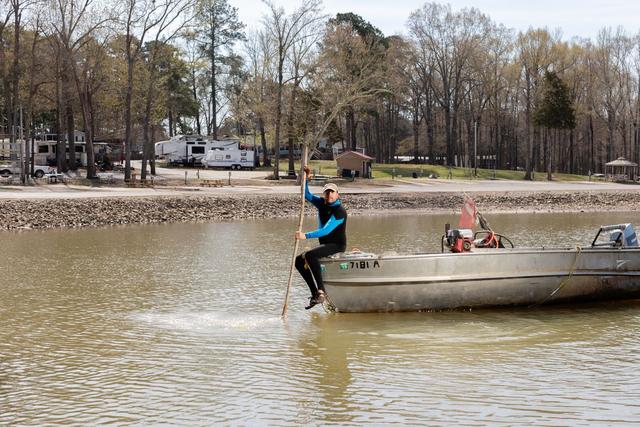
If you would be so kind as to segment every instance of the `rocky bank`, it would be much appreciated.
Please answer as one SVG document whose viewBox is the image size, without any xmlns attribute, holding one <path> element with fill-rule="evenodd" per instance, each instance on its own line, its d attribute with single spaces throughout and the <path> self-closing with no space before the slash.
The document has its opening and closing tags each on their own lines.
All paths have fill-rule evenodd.
<svg viewBox="0 0 640 427">
<path fill-rule="evenodd" d="M 175 222 L 202 222 L 250 219 L 292 217 L 298 214 L 300 206 L 299 195 L 231 195 L 167 197 L 59 199 L 51 200 L 0 200 L 0 230 L 96 227 L 112 225 Z M 640 208 L 640 192 L 609 191 L 605 192 L 538 192 L 474 194 L 474 199 L 480 212 L 537 212 L 634 211 Z M 374 194 L 345 194 L 343 200 L 350 214 L 375 214 L 408 211 L 429 213 L 444 212 L 459 212 L 464 197 L 457 193 L 378 193 Z M 307 210 L 308 215 L 315 215 L 314 209 L 310 206 Z"/>
</svg>

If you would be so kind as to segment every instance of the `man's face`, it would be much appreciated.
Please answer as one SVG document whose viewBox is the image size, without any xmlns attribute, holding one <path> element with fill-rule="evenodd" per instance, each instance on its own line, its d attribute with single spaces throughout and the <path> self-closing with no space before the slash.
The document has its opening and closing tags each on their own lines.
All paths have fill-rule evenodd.
<svg viewBox="0 0 640 427">
<path fill-rule="evenodd" d="M 338 199 L 339 195 L 335 191 L 331 190 L 326 190 L 323 194 L 323 196 L 326 202 L 330 204 L 335 202 Z"/>
</svg>

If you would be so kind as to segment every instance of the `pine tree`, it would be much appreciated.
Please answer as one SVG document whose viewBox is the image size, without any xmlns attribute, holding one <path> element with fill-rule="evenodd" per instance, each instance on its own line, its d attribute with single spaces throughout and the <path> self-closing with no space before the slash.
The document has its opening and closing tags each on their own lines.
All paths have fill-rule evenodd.
<svg viewBox="0 0 640 427">
<path fill-rule="evenodd" d="M 226 64 L 228 58 L 233 56 L 231 50 L 235 43 L 245 39 L 243 30 L 245 25 L 239 20 L 237 8 L 231 6 L 227 0 L 200 0 L 197 9 L 197 15 L 200 27 L 204 29 L 200 47 L 205 52 L 209 60 L 210 72 L 211 121 L 210 125 L 213 138 L 217 140 L 217 114 L 219 106 L 217 99 L 219 88 L 223 86 L 219 81 L 220 76 L 224 71 L 222 67 Z"/>
<path fill-rule="evenodd" d="M 573 129 L 576 125 L 575 114 L 573 106 L 570 100 L 568 86 L 552 71 L 546 71 L 543 82 L 542 98 L 533 115 L 533 120 L 536 125 L 555 130 L 564 129 Z M 549 140 L 547 147 L 547 179 L 551 181 L 551 145 Z"/>
</svg>

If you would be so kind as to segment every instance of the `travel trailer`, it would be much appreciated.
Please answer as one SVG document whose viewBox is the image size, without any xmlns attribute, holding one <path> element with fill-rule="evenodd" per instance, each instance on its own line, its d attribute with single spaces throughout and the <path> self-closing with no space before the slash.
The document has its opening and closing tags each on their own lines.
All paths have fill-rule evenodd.
<svg viewBox="0 0 640 427">
<path fill-rule="evenodd" d="M 165 160 L 169 165 L 200 165 L 208 152 L 212 149 L 224 149 L 239 146 L 239 140 L 235 139 L 223 140 L 219 141 L 210 139 L 210 137 L 199 135 L 177 135 L 168 140 L 155 143 L 155 154 L 156 158 Z"/>
<path fill-rule="evenodd" d="M 58 134 L 54 133 L 42 133 L 37 135 L 36 134 L 33 152 L 35 163 L 40 164 L 56 165 L 56 157 Z M 87 163 L 85 140 L 85 136 L 84 132 L 78 131 L 74 131 L 75 155 L 77 164 L 86 167 Z M 67 134 L 60 135 L 65 145 L 68 154 L 68 146 L 66 146 Z M 67 153 L 67 160 L 69 157 Z"/>
<path fill-rule="evenodd" d="M 33 153 L 34 163 L 38 165 L 45 165 L 54 166 L 56 163 L 56 156 L 58 135 L 54 133 L 43 133 L 37 135 L 32 143 L 27 141 L 33 148 Z M 8 138 L 0 138 L 0 160 L 6 160 L 17 161 L 20 155 L 22 142 L 19 139 L 17 143 L 11 144 Z M 74 139 L 75 145 L 75 153 L 76 163 L 80 166 L 87 167 L 87 157 L 85 137 L 83 132 L 75 131 L 75 135 Z M 94 142 L 93 145 L 96 160 L 102 155 L 110 155 L 110 149 L 106 143 L 98 143 Z M 68 154 L 68 147 L 66 141 L 66 134 L 62 138 Z M 70 155 L 67 154 L 67 160 Z"/>
<path fill-rule="evenodd" d="M 56 162 L 57 140 L 35 140 L 34 155 L 35 163 L 40 164 L 45 164 L 54 165 Z M 86 167 L 87 165 L 87 158 L 86 143 L 83 141 L 75 141 L 75 156 L 77 164 Z M 93 144 L 95 154 L 108 150 L 106 143 L 94 143 Z M 65 142 L 65 148 L 67 152 L 67 158 L 69 158 L 68 153 L 68 147 Z"/>
<path fill-rule="evenodd" d="M 207 153 L 202 161 L 202 165 L 206 168 L 213 167 L 237 169 L 249 169 L 253 170 L 255 167 L 255 153 L 253 150 L 249 150 L 240 147 L 237 141 L 234 145 L 230 145 L 223 147 L 212 147 Z"/>
</svg>

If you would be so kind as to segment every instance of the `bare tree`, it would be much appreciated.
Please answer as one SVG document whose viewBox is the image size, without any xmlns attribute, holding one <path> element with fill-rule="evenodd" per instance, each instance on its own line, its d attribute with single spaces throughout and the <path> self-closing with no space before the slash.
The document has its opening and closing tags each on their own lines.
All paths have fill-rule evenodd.
<svg viewBox="0 0 640 427">
<path fill-rule="evenodd" d="M 276 65 L 277 69 L 275 117 L 275 133 L 274 142 L 275 156 L 273 179 L 279 179 L 279 156 L 283 102 L 285 62 L 290 49 L 301 37 L 306 36 L 304 29 L 325 19 L 321 12 L 321 0 L 303 0 L 302 5 L 290 15 L 286 14 L 285 10 L 270 1 L 264 1 L 269 8 L 269 14 L 263 18 L 263 25 L 276 47 Z"/>
<path fill-rule="evenodd" d="M 105 9 L 100 9 L 100 5 L 91 0 L 55 0 L 55 6 L 51 12 L 52 16 L 51 23 L 56 36 L 62 58 L 62 98 L 65 103 L 67 140 L 71 165 L 69 169 L 76 170 L 75 151 L 75 131 L 72 94 L 72 84 L 79 95 L 85 136 L 87 161 L 87 178 L 94 178 L 96 174 L 90 107 L 86 92 L 82 87 L 80 72 L 78 68 L 77 57 L 78 51 L 93 40 L 99 30 L 112 20 L 111 14 Z"/>
<path fill-rule="evenodd" d="M 287 74 L 289 77 L 284 83 L 288 85 L 290 97 L 287 118 L 288 150 L 288 175 L 295 175 L 295 170 L 294 161 L 297 135 L 295 129 L 296 112 L 297 108 L 296 104 L 298 91 L 305 80 L 314 69 L 317 53 L 317 45 L 323 33 L 320 21 L 315 21 L 304 27 L 300 33 L 298 38 L 292 44 L 288 54 L 288 61 Z"/>
<path fill-rule="evenodd" d="M 0 128 L 9 128 L 11 120 L 10 118 L 11 110 L 11 97 L 7 95 L 10 93 L 10 82 L 7 64 L 6 46 L 5 35 L 5 31 L 12 17 L 13 11 L 9 0 L 1 0 L 0 3 L 0 79 L 2 86 L 3 99 L 4 103 L 3 110 L 7 117 L 6 123 L 3 117 L 0 116 Z"/>
<path fill-rule="evenodd" d="M 613 160 L 616 142 L 616 130 L 624 119 L 625 114 L 624 110 L 626 99 L 630 95 L 625 83 L 630 73 L 629 64 L 633 49 L 632 41 L 624 32 L 623 28 L 618 28 L 615 32 L 609 28 L 604 28 L 599 33 L 593 55 L 594 74 L 600 90 L 600 108 L 595 109 L 597 115 L 606 123 L 607 129 L 605 156 L 603 160 L 608 161 Z"/>
<path fill-rule="evenodd" d="M 124 49 L 127 66 L 127 74 L 125 94 L 125 109 L 124 113 L 125 125 L 125 181 L 131 181 L 132 117 L 132 109 L 134 69 L 149 33 L 156 29 L 156 34 L 162 33 L 161 29 L 167 30 L 178 17 L 178 12 L 183 10 L 184 0 L 164 0 L 160 1 L 150 0 L 127 0 L 124 5 L 123 21 L 125 42 Z"/>
<path fill-rule="evenodd" d="M 254 119 L 254 134 L 259 131 L 262 151 L 262 164 L 267 167 L 271 166 L 269 151 L 267 147 L 266 132 L 265 128 L 270 104 L 268 94 L 269 82 L 273 80 L 272 77 L 274 53 L 266 35 L 264 31 L 260 31 L 250 34 L 245 44 L 245 50 L 246 54 L 249 59 L 249 66 L 250 76 L 247 84 L 248 88 L 245 90 L 247 106 L 253 113 Z"/>
<path fill-rule="evenodd" d="M 141 173 L 141 179 L 145 181 L 147 170 L 147 162 L 151 162 L 151 174 L 155 176 L 155 164 L 153 144 L 150 133 L 152 108 L 156 97 L 156 89 L 158 78 L 158 58 L 159 52 L 184 30 L 185 27 L 194 19 L 194 15 L 190 13 L 194 3 L 190 0 L 181 0 L 183 1 L 169 2 L 160 14 L 160 18 L 157 24 L 153 29 L 155 33 L 153 39 L 148 45 L 148 57 L 147 61 L 149 72 L 145 97 L 145 106 L 143 120 L 143 155 Z"/>
<path fill-rule="evenodd" d="M 308 123 L 307 144 L 314 146 L 324 134 L 340 113 L 344 112 L 345 108 L 354 104 L 372 100 L 382 95 L 391 95 L 391 91 L 383 82 L 384 70 L 379 63 L 379 56 L 371 54 L 371 49 L 378 49 L 360 37 L 353 37 L 352 30 L 345 26 L 335 26 L 332 30 L 325 33 L 318 62 L 311 77 L 310 90 L 317 96 L 313 103 L 319 106 L 310 111 L 311 117 L 307 118 Z M 347 62 L 345 55 L 350 56 Z"/>
<path fill-rule="evenodd" d="M 552 35 L 545 29 L 535 30 L 531 29 L 525 33 L 519 33 L 517 41 L 519 61 L 522 71 L 524 104 L 525 112 L 525 131 L 527 147 L 525 157 L 525 165 L 526 171 L 524 179 L 529 180 L 533 179 L 532 173 L 534 169 L 534 136 L 532 126 L 532 116 L 533 108 L 538 96 L 539 83 L 541 83 L 544 73 L 553 62 L 553 53 L 552 51 L 555 41 Z"/>
<path fill-rule="evenodd" d="M 432 79 L 432 88 L 435 96 L 442 109 L 444 114 L 447 149 L 447 161 L 449 165 L 454 164 L 454 153 L 458 135 L 457 112 L 463 99 L 466 76 L 465 72 L 468 68 L 479 38 L 486 36 L 487 32 L 488 19 L 476 9 L 464 9 L 459 12 L 453 12 L 449 5 L 444 6 L 436 3 L 426 3 L 423 7 L 410 15 L 409 22 L 410 33 L 419 43 L 424 45 L 430 51 L 433 62 L 436 79 Z"/>
<path fill-rule="evenodd" d="M 210 74 L 210 97 L 211 121 L 209 126 L 214 140 L 218 138 L 218 114 L 220 107 L 218 100 L 220 83 L 219 78 L 222 73 L 221 65 L 232 56 L 231 49 L 236 42 L 244 39 L 243 24 L 239 21 L 237 8 L 231 6 L 227 0 L 198 0 L 196 14 L 199 28 L 205 29 L 200 40 L 201 48 L 209 60 Z"/>
</svg>

